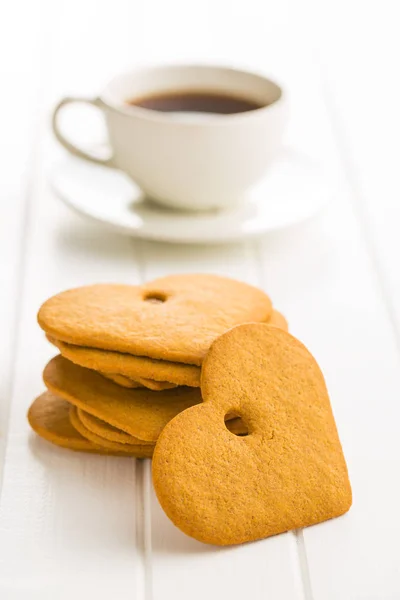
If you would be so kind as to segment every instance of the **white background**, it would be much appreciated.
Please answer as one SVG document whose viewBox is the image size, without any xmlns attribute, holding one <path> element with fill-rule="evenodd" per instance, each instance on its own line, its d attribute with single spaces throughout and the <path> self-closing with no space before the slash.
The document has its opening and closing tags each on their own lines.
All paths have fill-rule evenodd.
<svg viewBox="0 0 400 600">
<path fill-rule="evenodd" d="M 0 4 L 0 580 L 1 600 L 94 598 L 171 599 L 400 600 L 399 512 L 400 500 L 400 357 L 399 178 L 400 90 L 397 3 L 388 1 L 196 0 L 17 1 Z M 354 490 L 354 505 L 347 516 L 309 529 L 234 548 L 218 549 L 199 544 L 177 531 L 162 513 L 152 492 L 148 461 L 75 455 L 30 437 L 25 415 L 30 401 L 42 391 L 41 370 L 52 353 L 34 319 L 41 301 L 61 289 L 95 281 L 139 282 L 163 274 L 183 271 L 208 271 L 234 276 L 264 287 L 289 320 L 291 330 L 311 348 L 325 372 Z M 321 159 L 337 184 L 338 192 L 325 214 L 309 223 L 255 242 L 219 247 L 185 249 L 116 236 L 71 214 L 50 192 L 46 174 L 60 153 L 49 132 L 49 113 L 56 100 L 64 94 L 95 94 L 110 77 L 132 65 L 173 60 L 213 61 L 254 68 L 280 79 L 290 94 L 292 111 L 286 142 Z M 79 135 L 85 139 L 85 119 Z"/>
</svg>

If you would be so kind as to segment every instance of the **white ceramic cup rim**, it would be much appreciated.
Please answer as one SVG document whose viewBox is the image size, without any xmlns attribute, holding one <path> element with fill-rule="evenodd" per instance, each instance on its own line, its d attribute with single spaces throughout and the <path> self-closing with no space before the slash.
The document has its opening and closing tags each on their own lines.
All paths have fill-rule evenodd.
<svg viewBox="0 0 400 600">
<path fill-rule="evenodd" d="M 135 97 L 135 91 L 127 97 L 117 91 L 127 81 L 134 82 L 144 76 L 154 76 L 154 85 L 137 92 L 136 97 L 144 96 L 170 90 L 179 91 L 197 90 L 204 91 L 208 87 L 201 84 L 197 86 L 189 84 L 185 87 L 184 83 L 180 86 L 167 85 L 163 87 L 157 84 L 157 78 L 161 75 L 169 74 L 173 75 L 185 71 L 192 74 L 197 73 L 218 73 L 249 80 L 260 89 L 264 87 L 265 93 L 264 99 L 254 97 L 254 88 L 243 90 L 237 94 L 260 102 L 260 108 L 244 112 L 229 114 L 202 114 L 200 118 L 195 114 L 187 113 L 187 118 L 178 125 L 185 126 L 218 126 L 231 124 L 233 120 L 245 120 L 263 117 L 267 111 L 273 110 L 275 106 L 280 105 L 285 99 L 282 87 L 275 81 L 263 75 L 253 71 L 220 65 L 194 64 L 174 64 L 168 65 L 139 67 L 118 75 L 107 84 L 98 99 L 107 108 L 128 116 L 177 125 L 172 113 L 166 113 L 128 104 L 128 100 Z M 218 91 L 217 87 L 210 84 L 208 91 Z M 229 91 L 226 87 L 221 87 L 221 93 Z M 232 95 L 236 93 L 233 89 Z"/>
</svg>

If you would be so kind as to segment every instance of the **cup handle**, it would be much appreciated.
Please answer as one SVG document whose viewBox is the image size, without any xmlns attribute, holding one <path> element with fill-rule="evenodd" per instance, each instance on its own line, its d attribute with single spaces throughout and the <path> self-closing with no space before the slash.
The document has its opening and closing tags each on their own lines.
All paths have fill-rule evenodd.
<svg viewBox="0 0 400 600">
<path fill-rule="evenodd" d="M 52 127 L 54 134 L 57 139 L 71 154 L 95 163 L 100 165 L 114 167 L 113 158 L 110 148 L 110 156 L 104 159 L 96 156 L 76 146 L 66 138 L 59 128 L 58 116 L 61 110 L 67 105 L 75 103 L 82 103 L 94 106 L 103 111 L 103 104 L 99 98 L 89 99 L 90 98 L 72 97 L 64 97 L 57 105 L 54 110 L 52 120 Z"/>
</svg>

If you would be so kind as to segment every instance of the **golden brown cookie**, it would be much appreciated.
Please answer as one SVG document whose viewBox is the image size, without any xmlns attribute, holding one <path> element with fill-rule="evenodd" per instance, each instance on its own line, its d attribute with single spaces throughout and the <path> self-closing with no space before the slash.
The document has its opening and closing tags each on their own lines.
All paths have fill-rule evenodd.
<svg viewBox="0 0 400 600">
<path fill-rule="evenodd" d="M 110 451 L 99 445 L 94 444 L 82 436 L 70 423 L 69 414 L 70 404 L 64 400 L 54 395 L 49 392 L 45 392 L 35 400 L 29 409 L 28 414 L 28 421 L 33 430 L 42 438 L 56 445 L 76 451 L 81 451 L 102 454 L 115 454 L 115 452 Z"/>
<path fill-rule="evenodd" d="M 247 324 L 232 329 L 214 342 L 203 364 L 201 386 L 204 402 L 177 415 L 163 430 L 156 445 L 153 458 L 153 481 L 158 498 L 166 513 L 181 530 L 200 541 L 219 545 L 238 544 L 314 524 L 341 515 L 349 509 L 352 499 L 346 464 L 342 451 L 323 376 L 314 358 L 298 340 L 278 328 L 260 324 Z M 239 414 L 248 427 L 249 435 L 240 437 L 228 432 L 223 419 L 228 412 Z"/>
<path fill-rule="evenodd" d="M 139 443 L 139 439 L 128 434 L 121 430 L 115 427 L 77 407 L 77 415 L 83 426 L 90 431 L 104 439 L 122 444 L 135 444 Z M 153 442 L 142 442 L 140 443 L 153 444 Z"/>
<path fill-rule="evenodd" d="M 271 316 L 267 323 L 274 326 L 284 330 L 288 332 L 288 323 L 286 319 L 283 314 L 276 310 L 272 310 Z"/>
<path fill-rule="evenodd" d="M 120 385 L 127 387 L 138 387 L 135 382 L 140 382 L 145 387 L 156 390 L 167 389 L 176 385 L 183 385 L 193 387 L 199 387 L 201 370 L 197 366 L 159 360 L 93 348 L 81 347 L 56 340 L 48 336 L 50 341 L 59 349 L 62 355 L 78 365 L 98 371 L 113 380 Z M 277 311 L 273 310 L 267 323 L 288 330 L 287 321 L 283 315 Z"/>
<path fill-rule="evenodd" d="M 116 442 L 120 444 L 147 444 L 154 445 L 154 442 L 145 442 L 126 433 L 114 427 L 77 407 L 77 416 L 84 427 L 91 432 L 104 440 L 108 440 L 112 442 Z M 243 435 L 248 432 L 247 428 L 240 418 L 233 418 L 226 422 L 227 429 L 237 435 Z"/>
<path fill-rule="evenodd" d="M 124 444 L 108 440 L 94 433 L 85 427 L 79 417 L 78 410 L 75 406 L 71 405 L 70 408 L 69 416 L 71 424 L 82 436 L 98 446 L 102 447 L 108 450 L 130 455 L 139 458 L 151 458 L 154 448 L 155 443 L 147 444 L 142 444 L 138 443 L 132 444 Z"/>
<path fill-rule="evenodd" d="M 165 389 L 171 389 L 178 386 L 172 383 L 161 381 L 155 381 L 138 377 L 136 381 L 133 380 L 123 375 L 116 373 L 106 373 L 99 371 L 105 377 L 124 387 L 133 388 L 141 388 L 145 387 L 152 390 L 159 391 Z"/>
<path fill-rule="evenodd" d="M 251 321 L 264 322 L 268 320 L 272 311 L 271 301 L 263 291 L 244 283 L 216 275 L 188 274 L 167 276 L 141 286 L 106 284 L 93 285 L 65 291 L 51 298 L 42 305 L 38 315 L 39 324 L 47 334 L 56 339 L 76 345 L 113 351 L 175 362 L 181 362 L 200 366 L 213 340 L 221 334 L 235 325 Z"/>
<path fill-rule="evenodd" d="M 138 382 L 128 378 L 123 375 L 111 373 L 106 373 L 99 371 L 104 377 L 124 387 L 133 388 L 140 388 L 144 387 L 143 385 Z"/>
<path fill-rule="evenodd" d="M 48 336 L 49 340 L 58 348 L 63 356 L 78 365 L 106 374 L 119 374 L 136 381 L 141 380 L 165 382 L 170 381 L 176 385 L 194 387 L 199 387 L 201 369 L 197 366 L 154 359 L 94 348 L 88 348 L 66 343 Z"/>
<path fill-rule="evenodd" d="M 189 407 L 201 402 L 201 394 L 198 388 L 178 387 L 174 389 L 156 392 L 146 389 L 128 389 L 113 383 L 94 371 L 76 365 L 59 355 L 50 361 L 44 371 L 43 376 L 46 387 L 52 392 L 87 412 L 133 436 L 146 441 L 156 441 L 165 424 L 177 414 Z"/>
</svg>

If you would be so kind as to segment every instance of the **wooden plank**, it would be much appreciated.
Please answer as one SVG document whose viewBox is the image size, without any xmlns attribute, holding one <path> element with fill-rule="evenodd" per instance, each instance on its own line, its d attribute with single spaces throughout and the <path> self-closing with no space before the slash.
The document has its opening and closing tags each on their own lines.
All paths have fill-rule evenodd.
<svg viewBox="0 0 400 600">
<path fill-rule="evenodd" d="M 151 567 L 154 598 L 186 598 L 190 596 L 193 600 L 203 598 L 212 585 L 214 595 L 219 597 L 228 592 L 231 599 L 242 598 L 250 589 L 257 599 L 269 595 L 275 598 L 302 598 L 301 583 L 295 538 L 291 533 L 238 548 L 219 549 L 196 542 L 177 530 L 167 518 L 156 500 L 153 490 L 149 487 L 148 494 L 151 510 Z M 243 244 L 221 247 L 193 248 L 188 252 L 183 252 L 181 247 L 160 245 L 143 242 L 142 247 L 144 278 L 149 279 L 173 272 L 208 272 L 234 277 L 256 285 L 261 283 L 253 244 Z M 148 477 L 150 472 L 150 461 L 147 461 Z M 179 577 L 179 586 L 175 585 Z"/>
<path fill-rule="evenodd" d="M 26 598 L 66 598 L 94 594 L 101 600 L 131 590 L 134 597 L 144 597 L 141 487 L 136 485 L 137 474 L 134 460 L 80 455 L 57 449 L 30 434 L 25 412 L 33 398 L 42 391 L 41 371 L 53 352 L 36 323 L 36 312 L 43 299 L 62 289 L 96 281 L 138 281 L 133 245 L 129 238 L 117 237 L 86 223 L 71 213 L 49 192 L 45 169 L 53 155 L 54 146 L 47 138 L 47 117 L 41 124 L 40 142 L 36 146 L 38 164 L 28 190 L 31 213 L 26 234 L 26 267 L 19 324 L 18 347 L 0 509 L 0 595 L 12 600 Z M 49 62 L 46 66 L 46 86 L 41 97 L 41 106 L 45 107 L 74 84 L 74 73 L 94 83 L 107 60 L 116 64 L 126 52 L 129 22 L 119 20 L 131 3 L 117 1 L 113 18 L 107 8 L 94 3 L 64 2 L 58 13 L 47 6 L 46 20 L 53 32 L 53 43 L 45 47 Z M 100 44 L 95 63 L 90 70 L 86 46 L 88 39 L 83 33 L 90 32 L 95 14 L 99 32 L 119 26 L 120 38 L 117 34 L 110 45 Z M 95 34 L 90 39 L 97 42 Z"/>
<path fill-rule="evenodd" d="M 396 559 L 399 527 L 393 516 L 400 499 L 398 480 L 392 476 L 399 468 L 400 445 L 396 431 L 399 387 L 396 345 L 388 320 L 382 308 L 381 297 L 376 288 L 374 277 L 364 251 L 356 221 L 348 213 L 343 193 L 343 200 L 319 222 L 295 233 L 290 241 L 278 239 L 267 244 L 264 250 L 265 271 L 271 288 L 276 290 L 293 332 L 304 341 L 317 358 L 325 374 L 339 431 L 348 463 L 354 496 L 354 505 L 349 514 L 343 518 L 303 531 L 313 599 L 396 598 L 399 593 L 398 563 Z M 287 283 L 282 284 L 282 272 L 291 273 L 291 265 L 295 262 L 300 265 L 297 277 L 289 277 Z"/>
<path fill-rule="evenodd" d="M 400 333 L 400 274 L 398 266 L 399 245 L 398 226 L 400 217 L 398 165 L 399 154 L 400 118 L 398 109 L 400 101 L 400 89 L 396 75 L 400 50 L 395 5 L 390 3 L 383 3 L 378 12 L 370 2 L 363 9 L 361 24 L 359 9 L 355 2 L 338 2 L 333 10 L 321 15 L 322 31 L 326 31 L 319 55 L 319 65 L 324 84 L 326 101 L 336 129 L 336 139 L 353 193 L 352 200 L 363 228 L 363 233 L 371 258 L 375 264 L 385 298 L 385 302 L 398 331 Z M 341 42 L 338 48 L 334 41 L 334 32 L 341 30 Z M 357 44 L 354 45 L 353 33 L 357 26 Z M 315 43 L 322 42 L 320 35 L 315 38 Z M 370 32 L 374 31 L 373 42 Z"/>
<path fill-rule="evenodd" d="M 0 188 L 0 328 L 2 342 L 0 346 L 0 488 L 12 384 L 13 366 L 16 348 L 16 332 L 18 328 L 18 316 L 22 291 L 24 266 L 23 253 L 27 213 L 27 186 L 33 171 L 34 156 L 32 151 L 37 125 L 36 111 L 40 86 L 42 81 L 41 56 L 41 45 L 39 40 L 43 37 L 42 25 L 39 18 L 37 8 L 29 5 L 26 14 L 26 21 L 20 19 L 21 2 L 15 2 L 8 6 L 2 4 L 0 8 L 0 54 L 3 58 L 0 63 L 0 76 L 2 83 L 2 109 L 0 113 L 0 161 L 1 167 Z M 15 43 L 15 32 L 18 28 L 21 37 L 30 48 L 28 57 L 23 46 Z"/>
<path fill-rule="evenodd" d="M 315 353 L 325 373 L 339 430 L 348 462 L 354 497 L 354 506 L 346 517 L 303 531 L 305 555 L 309 570 L 310 598 L 324 600 L 377 598 L 392 599 L 400 597 L 400 575 L 397 544 L 400 528 L 395 517 L 400 500 L 400 486 L 394 474 L 400 470 L 400 444 L 396 425 L 400 412 L 398 398 L 400 393 L 398 340 L 389 314 L 395 306 L 398 275 L 396 260 L 395 224 L 398 213 L 390 196 L 378 192 L 378 177 L 383 182 L 388 164 L 379 142 L 382 123 L 374 122 L 373 108 L 378 88 L 371 81 L 371 63 L 384 64 L 391 44 L 390 26 L 381 30 L 381 35 L 390 37 L 383 43 L 383 55 L 375 53 L 380 46 L 379 17 L 371 5 L 365 5 L 361 18 L 356 3 L 338 2 L 330 11 L 310 2 L 319 30 L 305 26 L 303 30 L 313 41 L 322 65 L 321 76 L 325 83 L 326 117 L 318 126 L 321 137 L 319 148 L 329 162 L 335 166 L 338 191 L 336 202 L 320 221 L 297 233 L 289 240 L 266 243 L 263 252 L 266 276 L 273 286 L 279 288 L 282 271 L 289 270 L 295 261 L 300 266 L 294 279 L 289 278 L 278 296 L 286 309 L 293 330 Z M 397 110 L 390 99 L 381 113 L 388 127 Z M 304 14 L 293 8 L 299 23 L 304 23 Z M 371 46 L 371 29 L 377 34 Z M 353 43 L 357 29 L 357 45 Z M 391 97 L 386 88 L 385 97 Z"/>
<path fill-rule="evenodd" d="M 85 589 L 93 585 L 99 598 L 106 598 L 125 589 L 138 585 L 136 575 L 141 563 L 136 540 L 136 508 L 135 461 L 76 455 L 54 448 L 30 435 L 25 415 L 28 405 L 43 388 L 41 371 L 53 352 L 36 323 L 36 309 L 45 298 L 59 290 L 93 281 L 137 281 L 131 244 L 128 238 L 115 238 L 96 228 L 85 226 L 50 195 L 41 176 L 35 191 L 35 221 L 31 223 L 28 241 L 28 259 L 14 385 L 0 512 L 0 589 L 15 590 L 16 598 L 23 597 L 23 590 L 32 589 L 39 595 L 47 589 L 49 572 L 52 591 L 61 586 L 58 598 L 70 597 L 77 585 Z M 81 573 L 78 582 L 74 578 L 76 572 Z"/>
</svg>

